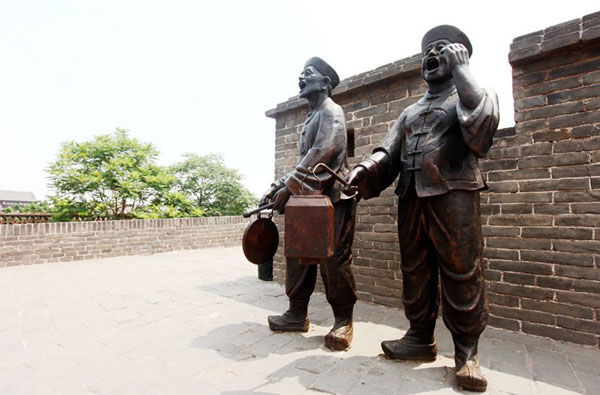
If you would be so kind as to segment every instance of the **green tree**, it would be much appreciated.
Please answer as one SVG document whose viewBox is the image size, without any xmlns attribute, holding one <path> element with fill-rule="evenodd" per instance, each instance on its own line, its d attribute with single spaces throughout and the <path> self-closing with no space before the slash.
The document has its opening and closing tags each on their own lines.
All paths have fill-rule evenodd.
<svg viewBox="0 0 600 395">
<path fill-rule="evenodd" d="M 56 161 L 49 166 L 50 184 L 57 194 L 51 198 L 58 220 L 70 220 L 78 218 L 91 219 L 101 218 L 112 219 L 121 219 L 135 217 L 147 211 L 147 206 L 160 206 L 176 182 L 174 175 L 164 168 L 155 164 L 158 152 L 151 143 L 143 143 L 129 136 L 125 129 L 117 129 L 113 134 L 101 135 L 96 137 L 91 141 L 81 143 L 75 142 L 64 143 Z"/>
<path fill-rule="evenodd" d="M 176 184 L 176 190 L 189 198 L 195 209 L 202 209 L 207 216 L 240 215 L 248 208 L 257 204 L 257 198 L 248 191 L 241 182 L 243 177 L 237 170 L 226 167 L 221 156 L 214 154 L 201 156 L 187 152 L 184 156 L 184 161 L 171 166 L 171 170 L 178 180 Z"/>
<path fill-rule="evenodd" d="M 9 206 L 2 209 L 2 212 L 7 213 L 52 213 L 53 209 L 48 201 L 40 201 L 36 202 L 18 205 Z"/>
</svg>

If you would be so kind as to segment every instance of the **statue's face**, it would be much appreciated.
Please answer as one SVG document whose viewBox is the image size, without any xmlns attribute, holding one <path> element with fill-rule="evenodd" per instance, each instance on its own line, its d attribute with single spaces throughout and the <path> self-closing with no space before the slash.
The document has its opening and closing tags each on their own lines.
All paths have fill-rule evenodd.
<svg viewBox="0 0 600 395">
<path fill-rule="evenodd" d="M 427 45 L 423 54 L 422 65 L 422 75 L 424 80 L 428 83 L 438 84 L 446 81 L 453 77 L 445 56 L 440 56 L 440 51 L 451 42 L 442 38 L 441 40 L 437 40 Z"/>
<path fill-rule="evenodd" d="M 303 71 L 299 77 L 299 86 L 300 88 L 299 95 L 301 98 L 305 98 L 313 94 L 327 89 L 329 79 L 321 74 L 316 68 L 312 66 L 307 66 Z"/>
</svg>

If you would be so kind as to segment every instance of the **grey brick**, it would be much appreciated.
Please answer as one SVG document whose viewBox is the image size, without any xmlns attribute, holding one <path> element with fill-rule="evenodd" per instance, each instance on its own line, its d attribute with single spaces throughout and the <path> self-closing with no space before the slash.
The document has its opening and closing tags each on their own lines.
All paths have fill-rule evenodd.
<svg viewBox="0 0 600 395">
<path fill-rule="evenodd" d="M 591 85 L 600 83 L 600 70 L 596 71 L 595 71 L 585 74 L 584 77 L 584 85 Z"/>
<path fill-rule="evenodd" d="M 572 212 L 576 214 L 600 214 L 600 202 L 595 202 L 593 203 L 573 203 L 572 206 Z"/>
<path fill-rule="evenodd" d="M 554 215 L 565 214 L 570 214 L 570 205 L 567 203 L 551 203 L 549 204 L 533 204 L 533 210 L 534 214 L 550 214 Z"/>
<path fill-rule="evenodd" d="M 592 229 L 573 229 L 578 231 L 583 230 L 590 232 L 589 234 L 585 234 L 584 237 L 573 238 L 577 240 L 554 240 L 553 245 L 554 250 L 559 251 L 581 253 L 593 253 L 600 254 L 600 241 L 596 240 L 592 240 Z M 563 237 L 564 239 L 569 238 L 567 237 Z"/>
<path fill-rule="evenodd" d="M 486 246 L 492 248 L 518 249 L 541 250 L 551 250 L 551 241 L 548 239 L 534 239 L 526 238 L 504 237 L 488 237 L 486 240 Z"/>
<path fill-rule="evenodd" d="M 600 281 L 600 270 L 594 267 L 587 267 L 587 268 L 572 266 L 560 265 L 556 265 L 555 269 L 556 275 L 562 276 L 582 279 L 586 279 Z"/>
<path fill-rule="evenodd" d="M 595 85 L 589 85 L 578 88 L 566 90 L 550 94 L 547 97 L 547 101 L 549 105 L 553 105 L 566 102 L 579 100 L 591 97 L 595 97 L 600 95 L 600 83 Z"/>
<path fill-rule="evenodd" d="M 594 334 L 600 334 L 600 322 L 596 321 L 589 320 L 585 320 L 569 317 L 563 317 L 559 316 L 557 319 L 557 326 L 581 332 L 589 333 Z"/>
<path fill-rule="evenodd" d="M 520 321 L 525 321 L 550 325 L 554 325 L 556 320 L 554 315 L 542 312 L 530 311 L 523 310 L 516 308 L 495 305 L 491 305 L 490 308 L 491 313 L 497 316 L 503 317 L 505 318 L 516 319 Z"/>
<path fill-rule="evenodd" d="M 522 237 L 561 239 L 591 240 L 594 232 L 590 229 L 584 229 L 561 227 L 527 227 L 522 229 Z"/>
<path fill-rule="evenodd" d="M 548 39 L 547 40 L 545 36 L 542 46 L 542 52 L 550 52 L 558 49 L 562 49 L 569 46 L 579 43 L 580 39 L 579 30 L 571 33 L 559 36 L 554 38 Z"/>
<path fill-rule="evenodd" d="M 521 285 L 536 285 L 536 276 L 530 274 L 516 273 L 508 272 L 503 274 L 503 281 L 509 283 Z"/>
<path fill-rule="evenodd" d="M 515 101 L 515 111 L 520 112 L 529 109 L 542 107 L 542 106 L 546 105 L 546 98 L 544 94 L 539 96 L 528 97 L 523 99 L 519 99 Z"/>
<path fill-rule="evenodd" d="M 490 293 L 488 297 L 491 304 L 510 307 L 519 307 L 521 302 L 520 298 L 508 295 L 504 295 L 500 294 Z"/>
<path fill-rule="evenodd" d="M 497 282 L 490 282 L 490 291 L 495 292 L 501 294 L 506 294 L 516 296 L 520 296 L 534 299 L 549 300 L 553 298 L 554 292 L 551 290 L 542 289 L 538 287 L 529 286 L 515 285 Z"/>
<path fill-rule="evenodd" d="M 589 180 L 582 178 L 577 179 L 543 180 L 524 180 L 519 182 L 519 189 L 524 192 L 541 191 L 554 191 L 577 190 L 585 190 L 589 188 Z"/>
<path fill-rule="evenodd" d="M 594 312 L 592 308 L 573 305 L 569 304 L 559 303 L 551 301 L 541 301 L 529 299 L 522 299 L 521 304 L 523 309 L 547 312 L 549 313 L 563 315 L 587 319 L 592 319 L 594 315 Z"/>
<path fill-rule="evenodd" d="M 563 166 L 579 164 L 584 164 L 589 162 L 589 157 L 588 153 L 574 152 L 570 153 L 549 155 L 528 157 L 522 158 L 518 160 L 518 166 L 521 168 L 525 168 L 540 167 L 544 168 L 556 166 Z"/>
<path fill-rule="evenodd" d="M 504 215 L 500 216 L 495 216 L 489 219 L 489 225 L 506 226 L 536 226 L 551 225 L 553 221 L 552 216 L 544 215 Z"/>
<path fill-rule="evenodd" d="M 587 215 L 570 215 L 560 216 L 556 217 L 555 222 L 556 226 L 573 226 L 596 227 L 600 222 L 600 215 L 589 214 Z"/>
<path fill-rule="evenodd" d="M 600 59 L 592 59 L 579 62 L 562 67 L 555 68 L 548 73 L 548 80 L 554 80 L 552 79 L 562 78 L 575 75 L 597 70 L 600 69 Z"/>
<path fill-rule="evenodd" d="M 494 316 L 489 316 L 488 324 L 490 327 L 506 329 L 514 331 L 520 331 L 520 324 L 518 320 L 510 319 Z"/>
<path fill-rule="evenodd" d="M 583 190 L 579 191 L 558 191 L 554 192 L 554 201 L 559 203 L 562 202 L 597 202 L 600 196 L 600 192 L 592 190 Z M 580 203 L 574 203 L 574 206 L 578 214 L 594 214 L 598 213 L 593 204 L 589 205 L 585 204 L 581 205 Z"/>
<path fill-rule="evenodd" d="M 562 252 L 535 250 L 523 250 L 520 252 L 521 260 L 526 261 L 554 263 L 579 266 L 585 266 L 589 267 L 593 266 L 593 255 L 585 254 L 578 254 Z"/>
<path fill-rule="evenodd" d="M 514 92 L 515 99 L 521 99 L 531 97 L 535 97 L 541 95 L 545 95 L 552 92 L 563 91 L 567 89 L 575 88 L 583 85 L 583 76 L 575 76 L 573 77 L 565 78 L 558 80 L 538 84 L 519 89 Z M 547 107 L 549 112 L 557 111 L 557 109 L 549 108 L 553 106 L 548 106 L 535 111 L 543 112 Z M 534 117 L 527 119 L 516 119 L 519 121 L 540 118 L 542 117 Z"/>
<path fill-rule="evenodd" d="M 523 332 L 529 334 L 557 339 L 585 345 L 596 345 L 596 341 L 593 335 L 575 332 L 561 328 L 539 324 L 523 322 L 522 327 Z"/>
<path fill-rule="evenodd" d="M 499 259 L 518 260 L 519 258 L 519 251 L 508 249 L 498 249 L 485 247 L 484 250 L 484 257 L 491 258 Z"/>
<path fill-rule="evenodd" d="M 528 180 L 533 179 L 539 179 L 550 178 L 550 171 L 547 169 L 518 169 L 520 170 L 500 171 L 492 171 L 488 172 L 488 178 L 490 182 L 499 181 Z"/>
<path fill-rule="evenodd" d="M 596 294 L 578 292 L 564 291 L 557 291 L 556 294 L 558 302 L 571 303 L 577 305 L 590 306 L 588 307 L 600 308 L 600 295 Z"/>
<path fill-rule="evenodd" d="M 527 262 L 512 260 L 506 260 L 490 259 L 488 263 L 489 267 L 496 270 L 507 272 L 527 273 L 541 275 L 553 275 L 553 265 L 545 263 Z"/>
<path fill-rule="evenodd" d="M 543 130 L 548 128 L 548 121 L 545 119 L 536 119 L 538 120 L 524 121 L 517 122 L 515 127 L 517 132 L 517 134 L 527 132 L 538 130 Z"/>
<path fill-rule="evenodd" d="M 600 122 L 600 111 L 589 111 L 581 113 L 561 116 L 554 117 L 549 119 L 549 128 L 554 129 L 566 127 L 571 127 L 580 125 L 591 124 Z"/>
</svg>

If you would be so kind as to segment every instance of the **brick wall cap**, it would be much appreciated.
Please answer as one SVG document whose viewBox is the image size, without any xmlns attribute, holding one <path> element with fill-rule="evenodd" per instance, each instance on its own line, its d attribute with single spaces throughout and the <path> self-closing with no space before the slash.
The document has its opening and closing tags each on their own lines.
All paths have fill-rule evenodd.
<svg viewBox="0 0 600 395">
<path fill-rule="evenodd" d="M 399 76 L 412 74 L 416 72 L 420 72 L 421 64 L 421 54 L 419 53 L 393 62 L 379 67 L 375 69 L 352 76 L 342 80 L 338 86 L 332 91 L 332 97 L 343 94 L 391 79 Z M 276 107 L 265 112 L 266 117 L 275 118 L 280 114 L 292 110 L 308 106 L 307 101 L 298 97 L 300 96 L 293 96 L 286 101 L 278 104 Z"/>
<path fill-rule="evenodd" d="M 596 31 L 600 22 L 600 12 L 596 12 L 585 16 L 558 24 L 550 26 L 542 30 L 519 36 L 513 40 L 509 54 L 509 62 L 513 65 L 520 65 L 545 56 L 590 42 L 597 39 L 599 35 Z M 538 36 L 540 40 L 531 39 Z"/>
</svg>

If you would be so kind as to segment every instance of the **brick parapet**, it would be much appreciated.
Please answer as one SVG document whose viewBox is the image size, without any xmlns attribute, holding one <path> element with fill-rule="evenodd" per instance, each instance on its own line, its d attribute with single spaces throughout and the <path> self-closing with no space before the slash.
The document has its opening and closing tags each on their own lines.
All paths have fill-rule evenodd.
<svg viewBox="0 0 600 395">
<path fill-rule="evenodd" d="M 247 219 L 235 216 L 224 217 L 186 218 L 111 221 L 0 225 L 0 266 L 9 266 L 50 262 L 90 259 L 128 255 L 149 254 L 184 249 L 196 249 L 212 247 L 241 245 L 241 237 L 248 223 Z"/>
<path fill-rule="evenodd" d="M 600 323 L 598 313 L 600 306 L 600 19 L 600 12 L 517 38 L 512 44 L 510 57 L 513 67 L 513 91 L 515 102 L 515 132 L 513 136 L 496 141 L 487 160 L 482 163 L 490 190 L 482 194 L 482 207 L 486 213 L 482 219 L 485 238 L 485 273 L 490 297 L 491 325 L 588 345 L 600 346 Z"/>
<path fill-rule="evenodd" d="M 548 57 L 559 51 L 578 49 L 583 45 L 597 41 L 600 37 L 600 11 L 583 17 L 575 19 L 515 38 L 510 46 L 509 61 L 513 66 L 519 65 L 541 57 Z"/>
<path fill-rule="evenodd" d="M 333 99 L 337 102 L 342 95 L 352 95 L 356 91 L 369 86 L 402 77 L 412 76 L 420 73 L 421 61 L 420 53 L 415 55 L 381 66 L 373 70 L 358 74 L 342 80 L 332 93 Z M 280 114 L 302 107 L 307 108 L 307 102 L 296 95 L 283 102 L 278 104 L 275 108 L 266 111 L 265 116 L 272 118 L 278 118 Z"/>
</svg>

